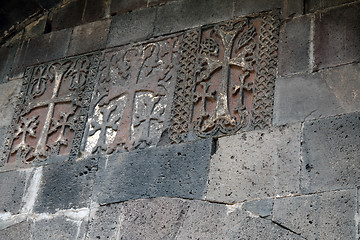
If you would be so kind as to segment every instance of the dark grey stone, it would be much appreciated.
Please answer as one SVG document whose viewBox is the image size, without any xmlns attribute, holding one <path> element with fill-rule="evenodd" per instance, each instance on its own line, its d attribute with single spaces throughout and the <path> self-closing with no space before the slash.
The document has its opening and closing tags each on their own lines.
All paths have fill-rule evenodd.
<svg viewBox="0 0 360 240">
<path fill-rule="evenodd" d="M 75 27 L 73 31 L 69 47 L 67 54 L 68 56 L 73 55 L 94 51 L 100 49 L 105 48 L 108 34 L 110 25 L 110 20 L 106 20 L 102 21 L 98 21 Z"/>
<path fill-rule="evenodd" d="M 50 18 L 52 19 L 51 26 L 51 31 L 55 31 L 76 26 L 81 24 L 84 21 L 82 19 L 85 6 L 86 2 L 86 0 L 78 0 L 74 1 L 67 1 L 67 3 L 62 6 L 54 11 L 51 12 Z"/>
<path fill-rule="evenodd" d="M 209 163 L 212 151 L 212 140 L 202 140 L 200 141 L 192 142 L 165 147 L 151 148 L 137 152 L 110 155 L 107 161 L 103 161 L 100 167 L 94 191 L 97 203 L 104 204 L 125 201 L 131 199 L 161 197 L 163 196 L 202 199 L 205 193 L 209 167 Z"/>
<path fill-rule="evenodd" d="M 348 63 L 356 62 L 360 61 L 360 13 L 360 2 L 346 6 L 332 9 L 325 12 L 320 12 L 315 15 L 315 22 L 314 51 L 314 68 L 319 69 L 331 67 Z"/>
<path fill-rule="evenodd" d="M 234 1 L 235 5 L 234 12 L 235 16 L 244 16 L 252 13 L 256 13 L 260 12 L 274 9 L 278 8 L 282 8 L 283 0 L 271 0 L 273 1 L 265 0 L 250 0 L 252 1 L 246 0 L 236 0 L 238 1 Z"/>
<path fill-rule="evenodd" d="M 292 122 L 308 120 L 352 112 L 360 110 L 360 96 L 358 93 L 360 89 L 360 64 L 353 64 L 330 69 L 315 73 L 307 74 L 300 74 L 289 77 L 278 78 L 276 81 L 274 107 L 274 124 L 282 124 Z"/>
<path fill-rule="evenodd" d="M 309 122 L 306 122 L 303 129 L 303 141 L 302 148 L 303 158 L 301 172 L 301 191 L 304 193 L 309 193 L 321 191 L 336 190 L 348 188 L 352 188 L 358 185 L 360 181 L 360 150 L 360 113 L 353 113 L 336 117 Z"/>
<path fill-rule="evenodd" d="M 35 206 L 35 211 L 39 213 L 46 212 L 53 213 L 60 209 L 81 208 L 88 207 L 92 193 L 92 189 L 96 171 L 97 171 L 97 159 L 91 158 L 82 160 L 66 162 L 62 164 L 55 164 L 43 167 L 43 174 L 39 192 Z"/>
<path fill-rule="evenodd" d="M 36 37 L 40 35 L 44 34 L 48 15 L 46 13 L 45 15 L 41 17 L 27 26 L 26 25 L 25 32 L 25 38 L 31 38 Z"/>
<path fill-rule="evenodd" d="M 355 239 L 356 229 L 356 223 L 354 217 L 356 213 L 356 199 L 355 188 L 355 190 L 330 192 L 304 196 L 282 198 L 274 200 L 273 221 L 299 234 L 306 239 Z"/>
<path fill-rule="evenodd" d="M 310 12 L 314 12 L 323 9 L 336 6 L 343 4 L 349 3 L 357 1 L 358 0 L 328 0 L 324 1 L 314 0 L 305 0 L 305 9 L 307 13 Z"/>
<path fill-rule="evenodd" d="M 184 0 L 180 1 L 171 2 L 165 5 L 158 8 L 158 11 L 155 26 L 154 35 L 158 36 L 159 35 L 171 33 L 199 26 L 206 24 L 213 23 L 225 20 L 231 19 L 233 12 L 233 0 Z"/>
<path fill-rule="evenodd" d="M 31 223 L 27 221 L 25 221 L 20 223 L 9 227 L 0 231 L 0 239 L 5 240 L 27 240 L 31 239 Z"/>
<path fill-rule="evenodd" d="M 296 16 L 301 15 L 304 13 L 304 0 L 283 0 L 282 13 L 283 18 L 287 18 Z"/>
<path fill-rule="evenodd" d="M 284 75 L 293 73 L 304 72 L 309 70 L 309 57 L 310 35 L 310 16 L 304 15 L 290 20 L 283 24 L 280 31 L 279 58 L 278 66 L 279 74 Z"/>
<path fill-rule="evenodd" d="M 146 8 L 147 6 L 148 0 L 119 0 L 115 1 L 112 1 L 110 7 L 110 14 L 113 15 L 118 15 L 136 10 L 140 9 L 141 8 Z"/>
<path fill-rule="evenodd" d="M 5 213 L 9 212 L 12 214 L 18 214 L 24 204 L 23 201 L 23 197 L 25 193 L 25 189 L 28 182 L 28 177 L 30 176 L 31 170 L 22 170 L 18 171 L 0 172 L 0 213 Z"/>
<path fill-rule="evenodd" d="M 6 83 L 0 84 L 0 120 L 1 118 L 0 125 L 2 127 L 8 127 L 11 123 L 11 122 L 14 112 L 15 107 L 17 103 L 22 83 L 22 79 L 17 79 L 19 80 L 14 80 Z"/>
<path fill-rule="evenodd" d="M 156 8 L 149 8 L 128 13 L 113 17 L 112 20 L 108 39 L 107 43 L 107 47 L 111 47 L 124 44 L 131 42 L 143 40 L 150 38 L 153 34 L 154 24 L 156 13 Z"/>
<path fill-rule="evenodd" d="M 18 43 L 14 44 L 15 45 L 4 47 L 6 46 L 1 47 L 0 50 L 0 83 L 4 83 L 7 82 L 10 76 L 11 69 L 15 56 L 17 48 L 19 44 Z"/>
<path fill-rule="evenodd" d="M 82 19 L 84 23 L 86 23 L 100 20 L 105 18 L 106 12 L 109 7 L 110 1 L 104 0 L 86 0 L 86 5 L 83 14 Z"/>
<path fill-rule="evenodd" d="M 260 199 L 262 200 L 258 200 L 247 202 L 246 202 L 242 205 L 242 209 L 252 212 L 252 213 L 260 216 L 261 217 L 267 217 L 272 215 L 273 208 L 273 204 L 274 200 L 272 199 Z"/>
</svg>

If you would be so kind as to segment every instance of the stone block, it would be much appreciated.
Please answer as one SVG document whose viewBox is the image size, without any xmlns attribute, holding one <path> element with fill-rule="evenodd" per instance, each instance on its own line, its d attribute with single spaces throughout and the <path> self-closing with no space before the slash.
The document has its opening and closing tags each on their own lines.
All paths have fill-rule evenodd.
<svg viewBox="0 0 360 240">
<path fill-rule="evenodd" d="M 304 12 L 304 0 L 283 0 L 282 13 L 283 18 L 290 18 L 296 16 L 302 15 Z"/>
<path fill-rule="evenodd" d="M 77 221 L 67 218 L 63 216 L 49 216 L 48 218 L 37 220 L 34 224 L 32 228 L 32 233 L 33 239 L 44 239 L 61 240 L 66 239 L 79 240 L 84 239 L 85 233 L 85 227 L 84 229 L 85 222 Z"/>
<path fill-rule="evenodd" d="M 149 0 L 148 3 L 148 7 L 152 7 L 162 5 L 172 1 L 177 1 L 175 0 Z"/>
<path fill-rule="evenodd" d="M 24 204 L 24 199 L 23 198 L 25 194 L 28 181 L 29 176 L 30 178 L 31 170 L 22 170 L 18 171 L 1 172 L 0 175 L 0 214 L 4 213 L 19 214 Z"/>
<path fill-rule="evenodd" d="M 303 159 L 301 169 L 301 191 L 304 193 L 310 193 L 324 191 L 352 188 L 358 185 L 360 180 L 360 174 L 359 170 L 360 166 L 360 154 L 359 150 L 360 136 L 360 113 L 353 113 L 340 116 L 305 123 L 303 130 L 303 140 L 302 147 Z"/>
<path fill-rule="evenodd" d="M 259 200 L 251 201 L 243 203 L 242 208 L 242 209 L 250 212 L 261 217 L 268 217 L 272 215 L 273 209 L 274 200 L 272 199 L 263 199 Z"/>
<path fill-rule="evenodd" d="M 309 12 L 313 12 L 327 8 L 337 6 L 343 4 L 354 2 L 357 0 L 329 0 L 325 1 L 313 0 L 305 0 L 305 9 L 307 13 Z"/>
<path fill-rule="evenodd" d="M 7 82 L 9 79 L 11 71 L 11 69 L 19 43 L 16 43 L 10 46 L 2 46 L 0 49 L 0 84 L 3 83 Z"/>
<path fill-rule="evenodd" d="M 57 5 L 61 5 L 59 4 L 63 3 L 63 0 L 38 0 L 38 2 L 41 6 L 42 7 L 46 9 L 50 9 L 57 6 Z"/>
<path fill-rule="evenodd" d="M 83 21 L 82 19 L 85 6 L 86 0 L 79 0 L 75 1 L 69 1 L 65 4 L 59 8 L 52 12 L 50 16 L 52 20 L 51 25 L 51 29 L 52 31 L 56 31 L 67 28 L 70 28 L 81 24 Z"/>
<path fill-rule="evenodd" d="M 19 80 L 15 80 L 2 84 L 0 84 L 0 117 L 1 121 L 0 123 L 0 127 L 7 127 L 10 125 L 14 112 L 15 107 L 18 100 L 20 89 L 22 84 L 22 80 L 20 78 Z"/>
<path fill-rule="evenodd" d="M 111 3 L 110 10 L 110 14 L 113 15 L 120 15 L 124 13 L 130 12 L 136 10 L 147 7 L 148 0 L 120 0 L 116 1 L 112 1 Z"/>
<path fill-rule="evenodd" d="M 273 10 L 271 9 L 281 8 L 283 4 L 283 0 L 275 0 L 271 1 L 265 0 L 255 0 L 251 1 L 247 0 L 238 0 L 233 2 L 235 3 L 234 7 L 234 15 L 237 16 L 243 16 L 264 11 Z"/>
<path fill-rule="evenodd" d="M 97 168 L 97 159 L 91 158 L 83 160 L 77 162 L 73 161 L 66 162 L 62 164 L 54 164 L 43 167 L 43 173 L 40 186 L 40 190 L 35 205 L 35 212 L 40 213 L 45 212 L 50 213 L 54 213 L 59 210 L 66 209 L 88 207 L 90 203 L 91 199 L 93 185 Z"/>
<path fill-rule="evenodd" d="M 231 203 L 267 197 L 284 196 L 291 194 L 295 194 L 299 192 L 300 137 L 300 124 L 295 124 L 288 127 L 275 128 L 268 130 L 249 132 L 227 137 L 219 138 L 217 151 L 211 159 L 209 177 L 206 198 L 211 201 Z"/>
<path fill-rule="evenodd" d="M 348 113 L 360 110 L 360 97 L 358 93 L 360 89 L 360 83 L 358 80 L 360 77 L 360 64 L 353 64 L 330 69 L 315 73 L 307 74 L 299 74 L 295 76 L 279 78 L 276 81 L 274 107 L 274 124 L 282 124 L 292 122 L 308 120 L 340 114 L 344 113 Z"/>
<path fill-rule="evenodd" d="M 309 15 L 305 15 L 290 20 L 284 23 L 281 28 L 280 34 L 279 55 L 278 70 L 280 75 L 284 75 L 289 74 L 303 72 L 309 70 L 309 64 L 310 60 L 309 57 L 310 35 L 310 25 L 311 19 Z"/>
<path fill-rule="evenodd" d="M 297 233 L 303 237 L 303 239 L 355 239 L 356 225 L 354 217 L 356 210 L 356 197 L 355 190 L 343 191 L 329 192 L 303 196 L 283 198 L 274 200 L 273 221 L 290 230 Z"/>
<path fill-rule="evenodd" d="M 230 19 L 233 15 L 233 1 L 229 0 L 199 0 L 195 1 L 189 0 L 184 0 L 182 1 L 175 1 L 159 7 L 158 10 L 155 25 L 154 35 L 161 35 L 176 32 L 187 29 L 200 26 L 205 24 L 217 22 Z"/>
<path fill-rule="evenodd" d="M 9 240 L 27 240 L 32 239 L 31 230 L 31 225 L 30 221 L 25 221 L 20 223 L 9 227 L 0 231 L 0 239 Z"/>
<path fill-rule="evenodd" d="M 314 69 L 321 69 L 360 61 L 360 13 L 360 3 L 357 3 L 346 6 L 336 8 L 323 12 L 319 12 L 315 14 L 315 22 L 314 51 Z"/>
<path fill-rule="evenodd" d="M 102 0 L 103 1 L 95 0 L 86 0 L 86 5 L 83 14 L 82 19 L 84 23 L 86 23 L 100 20 L 105 18 L 106 12 L 109 7 L 109 5 L 108 7 L 110 1 Z"/>
<path fill-rule="evenodd" d="M 163 196 L 202 199 L 205 193 L 209 167 L 209 162 L 212 151 L 212 140 L 203 140 L 199 141 L 165 147 L 151 148 L 142 151 L 110 155 L 106 161 L 102 161 L 98 173 L 94 191 L 94 195 L 98 203 L 103 204 L 126 201 L 132 199 L 161 197 Z"/>
<path fill-rule="evenodd" d="M 269 220 L 253 216 L 241 209 L 235 205 L 228 205 L 197 201 L 191 201 L 191 204 L 185 219 L 177 235 L 176 239 L 225 239 L 247 239 L 292 239 L 297 240 L 303 238 L 275 224 Z"/>
<path fill-rule="evenodd" d="M 73 55 L 94 51 L 105 47 L 109 31 L 110 24 L 110 20 L 106 20 L 102 21 L 98 21 L 79 26 L 75 27 L 72 34 L 69 47 L 67 54 L 68 56 Z"/>
<path fill-rule="evenodd" d="M 46 22 L 47 22 L 48 14 L 45 14 L 45 15 L 41 17 L 27 26 L 25 28 L 25 38 L 33 38 L 38 36 L 44 34 L 45 30 Z"/>
<path fill-rule="evenodd" d="M 121 224 L 119 227 L 119 235 L 118 239 L 128 240 L 137 239 L 143 239 L 145 235 L 147 239 L 177 239 L 176 235 L 188 212 L 191 202 L 186 200 L 166 198 L 160 198 L 156 199 L 130 201 L 123 203 L 123 209 L 120 220 Z"/>
<path fill-rule="evenodd" d="M 156 13 L 156 9 L 150 8 L 136 11 L 118 16 L 113 17 L 112 20 L 108 39 L 107 43 L 107 47 L 111 47 L 137 41 L 144 40 L 150 38 L 153 34 L 154 24 Z"/>
</svg>

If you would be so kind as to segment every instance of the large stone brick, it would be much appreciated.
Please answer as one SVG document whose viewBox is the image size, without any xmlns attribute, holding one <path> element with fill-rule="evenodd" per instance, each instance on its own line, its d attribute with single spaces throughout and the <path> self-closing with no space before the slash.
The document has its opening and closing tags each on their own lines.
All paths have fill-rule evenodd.
<svg viewBox="0 0 360 240">
<path fill-rule="evenodd" d="M 110 26 L 110 20 L 106 20 L 102 21 L 98 21 L 75 27 L 73 31 L 69 47 L 67 54 L 68 56 L 73 55 L 89 52 L 104 48 L 106 44 L 107 39 Z"/>
<path fill-rule="evenodd" d="M 323 9 L 336 6 L 343 4 L 354 2 L 357 0 L 328 0 L 324 1 L 314 0 L 305 0 L 305 8 L 306 12 L 314 12 Z"/>
<path fill-rule="evenodd" d="M 8 127 L 10 124 L 14 113 L 14 109 L 16 105 L 19 95 L 20 89 L 22 84 L 22 80 L 21 79 L 19 80 L 15 80 L 2 84 L 0 84 L 0 119 L 1 119 L 0 126 L 3 127 Z"/>
<path fill-rule="evenodd" d="M 349 190 L 345 191 L 340 191 L 323 193 L 311 195 L 276 199 L 274 202 L 273 217 L 273 221 L 299 234 L 305 239 L 355 239 L 356 225 L 354 217 L 356 212 L 356 197 L 355 190 Z"/>
<path fill-rule="evenodd" d="M 301 191 L 305 193 L 352 188 L 358 185 L 360 180 L 360 154 L 359 150 L 360 136 L 360 113 L 353 113 L 336 117 L 309 122 L 306 122 L 303 129 L 303 139 L 302 148 L 303 158 L 301 170 Z"/>
<path fill-rule="evenodd" d="M 46 14 L 44 15 L 35 21 L 25 27 L 25 34 L 24 32 L 25 38 L 31 38 L 36 37 L 44 33 L 45 31 L 46 24 L 48 19 L 48 14 Z"/>
<path fill-rule="evenodd" d="M 309 68 L 309 57 L 310 35 L 310 16 L 306 15 L 292 19 L 284 24 L 281 28 L 280 34 L 279 55 L 279 61 L 278 66 L 279 70 L 279 74 L 282 75 L 307 71 Z"/>
<path fill-rule="evenodd" d="M 360 13 L 360 3 L 358 3 L 329 10 L 325 12 L 319 12 L 315 14 L 315 21 L 314 52 L 314 68 L 319 69 L 331 67 L 348 63 L 355 62 L 360 60 Z"/>
<path fill-rule="evenodd" d="M 31 225 L 30 221 L 25 221 L 20 223 L 2 230 L 0 232 L 0 239 L 7 240 L 27 240 L 31 239 Z"/>
<path fill-rule="evenodd" d="M 35 212 L 40 213 L 44 212 L 53 213 L 57 211 L 57 210 L 88 207 L 90 203 L 91 199 L 93 183 L 95 178 L 95 173 L 97 170 L 97 160 L 93 158 L 88 158 L 90 159 L 81 160 L 77 162 L 70 161 L 62 164 L 55 164 L 43 167 L 43 175 L 41 180 L 40 189 L 35 206 Z"/>
<path fill-rule="evenodd" d="M 195 142 L 191 142 L 184 144 L 174 145 L 167 147 L 150 148 L 137 152 L 110 155 L 106 161 L 103 160 L 99 167 L 94 195 L 98 203 L 103 204 L 125 201 L 130 199 L 149 198 L 166 196 L 171 197 L 177 197 L 203 199 L 206 189 L 206 183 L 208 175 L 210 158 L 212 151 L 212 140 L 203 140 Z"/>
<path fill-rule="evenodd" d="M 358 93 L 360 89 L 360 81 L 357 80 L 360 78 L 360 64 L 354 64 L 330 69 L 315 73 L 307 74 L 300 74 L 295 76 L 279 78 L 276 80 L 274 110 L 274 123 L 278 124 L 315 119 L 317 118 L 352 112 L 360 110 L 360 97 Z"/>
<path fill-rule="evenodd" d="M 107 43 L 107 47 L 111 47 L 125 44 L 131 42 L 143 40 L 147 39 L 151 37 L 153 33 L 154 24 L 156 13 L 156 9 L 150 8 L 136 11 L 118 16 L 113 17 L 112 20 L 108 39 Z"/>
<path fill-rule="evenodd" d="M 147 7 L 148 0 L 119 0 L 115 1 L 112 1 L 110 7 L 110 14 L 113 15 L 118 15 L 136 10 L 138 9 Z"/>
<path fill-rule="evenodd" d="M 304 0 L 283 0 L 282 10 L 282 14 L 283 18 L 290 18 L 295 16 L 302 15 L 304 12 Z"/>
<path fill-rule="evenodd" d="M 213 201 L 230 203 L 267 197 L 282 196 L 291 194 L 295 194 L 299 192 L 300 137 L 300 124 L 296 124 L 288 127 L 275 128 L 270 130 L 248 132 L 232 136 L 220 138 L 218 144 L 218 148 L 211 160 L 210 169 L 206 199 Z"/>
<path fill-rule="evenodd" d="M 81 24 L 84 21 L 82 20 L 85 4 L 86 4 L 86 0 L 77 0 L 75 1 L 69 1 L 65 4 L 59 8 L 52 12 L 50 16 L 52 20 L 51 25 L 51 29 L 52 31 L 56 31 L 67 28 L 73 27 Z M 102 2 L 104 1 L 100 1 L 98 2 Z"/>
<path fill-rule="evenodd" d="M 98 1 L 100 0 L 86 0 L 86 5 L 83 14 L 82 19 L 84 23 L 86 23 L 100 20 L 105 18 L 106 12 L 109 10 L 107 10 L 109 7 L 110 1 L 104 0 Z"/>
<path fill-rule="evenodd" d="M 274 0 L 270 1 L 266 0 L 251 0 L 253 1 L 245 0 L 236 0 L 238 1 L 234 1 L 234 12 L 235 16 L 242 16 L 247 15 L 252 13 L 256 13 L 282 7 L 283 1 L 281 0 Z"/>
<path fill-rule="evenodd" d="M 0 49 L 0 83 L 4 83 L 7 82 L 10 76 L 11 68 L 13 63 L 17 48 L 19 44 L 17 43 L 10 46 L 6 46 L 8 47 L 2 46 Z"/>
<path fill-rule="evenodd" d="M 166 34 L 183 30 L 207 24 L 229 19 L 232 17 L 233 11 L 233 1 L 229 0 L 199 0 L 195 1 L 189 0 L 184 0 L 182 1 L 175 1 L 165 5 L 158 8 L 157 18 L 156 18 L 154 34 L 155 36 Z"/>
</svg>

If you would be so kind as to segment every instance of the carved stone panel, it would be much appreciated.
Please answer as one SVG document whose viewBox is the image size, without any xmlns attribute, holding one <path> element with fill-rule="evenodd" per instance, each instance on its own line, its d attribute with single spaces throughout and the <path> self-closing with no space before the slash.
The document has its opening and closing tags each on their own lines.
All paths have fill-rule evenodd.
<svg viewBox="0 0 360 240">
<path fill-rule="evenodd" d="M 86 123 L 87 111 L 94 86 L 96 73 L 100 57 L 100 54 L 94 54 L 69 59 L 51 62 L 28 68 L 25 73 L 25 77 L 19 100 L 9 132 L 9 136 L 5 143 L 2 162 L 18 162 L 29 163 L 45 161 L 51 156 L 68 155 L 72 158 L 76 157 L 79 150 L 84 127 Z"/>
<path fill-rule="evenodd" d="M 87 133 L 84 143 L 84 149 L 87 154 L 100 153 L 111 153 L 115 151 L 128 151 L 134 149 L 140 149 L 157 145 L 163 132 L 167 130 L 172 99 L 176 78 L 179 54 L 178 54 L 181 38 L 180 36 L 174 36 L 159 41 L 130 46 L 122 47 L 106 51 L 99 68 L 98 79 L 90 109 L 91 116 L 88 121 Z"/>
<path fill-rule="evenodd" d="M 278 13 L 271 12 L 254 17 L 236 19 L 185 33 L 181 51 L 180 67 L 177 82 L 172 113 L 172 123 L 170 135 L 173 142 L 180 142 L 187 138 L 187 131 L 194 131 L 198 137 L 217 136 L 234 133 L 240 130 L 259 129 L 270 126 L 272 118 L 274 83 L 277 66 L 277 48 L 279 25 Z"/>
</svg>

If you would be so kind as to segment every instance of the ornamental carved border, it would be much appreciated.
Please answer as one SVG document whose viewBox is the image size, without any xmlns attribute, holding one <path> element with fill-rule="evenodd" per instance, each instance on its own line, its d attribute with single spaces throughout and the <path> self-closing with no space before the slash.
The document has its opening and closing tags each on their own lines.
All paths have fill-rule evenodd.
<svg viewBox="0 0 360 240">
<path fill-rule="evenodd" d="M 60 60 L 29 67 L 25 70 L 24 79 L 15 111 L 3 148 L 2 157 L 0 163 L 2 165 L 8 162 L 20 164 L 25 163 L 36 163 L 46 161 L 51 157 L 65 155 L 72 159 L 76 158 L 80 148 L 87 117 L 88 109 L 95 84 L 95 80 L 101 56 L 101 52 L 92 54 Z"/>
<path fill-rule="evenodd" d="M 275 79 L 277 70 L 277 48 L 280 22 L 278 10 L 253 17 L 235 19 L 199 29 L 185 32 L 180 52 L 181 56 L 172 111 L 172 123 L 170 131 L 170 137 L 173 143 L 183 142 L 190 137 L 188 132 L 193 132 L 199 137 L 205 137 L 220 136 L 253 129 L 262 129 L 271 125 L 273 109 Z"/>
</svg>

